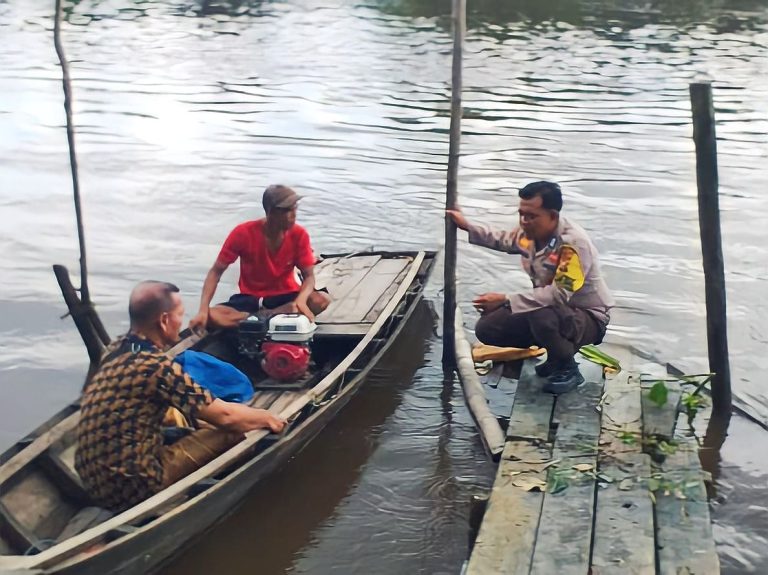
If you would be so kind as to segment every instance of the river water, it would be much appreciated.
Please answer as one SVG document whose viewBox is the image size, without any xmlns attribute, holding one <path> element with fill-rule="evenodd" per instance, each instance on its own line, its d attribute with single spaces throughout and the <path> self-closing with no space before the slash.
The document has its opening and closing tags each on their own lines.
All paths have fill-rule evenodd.
<svg viewBox="0 0 768 575">
<path fill-rule="evenodd" d="M 148 278 L 171 280 L 181 287 L 189 308 L 195 307 L 202 280 L 227 232 L 239 221 L 260 216 L 259 194 L 269 183 L 284 182 L 304 193 L 299 216 L 319 252 L 374 248 L 440 248 L 450 98 L 450 3 L 431 0 L 232 2 L 93 0 L 65 4 L 64 44 L 71 63 L 92 293 L 111 334 L 126 329 L 125 300 L 134 282 Z M 565 213 L 589 230 L 601 253 L 605 274 L 619 302 L 610 333 L 692 373 L 706 370 L 705 322 L 688 83 L 704 79 L 714 81 L 732 372 L 739 405 L 760 421 L 768 421 L 768 399 L 762 374 L 768 367 L 768 306 L 762 290 L 768 276 L 768 161 L 768 0 L 638 2 L 557 0 L 492 2 L 471 2 L 465 57 L 463 138 L 459 193 L 469 219 L 510 226 L 516 214 L 516 188 L 533 179 L 557 179 L 565 189 Z M 290 573 L 457 573 L 466 554 L 468 499 L 492 481 L 493 469 L 486 461 L 459 392 L 443 381 L 440 343 L 425 312 L 419 327 L 406 334 L 339 419 L 206 539 L 170 566 L 167 572 Z M 50 265 L 62 262 L 77 272 L 77 250 L 60 80 L 52 39 L 52 0 L 0 1 L 0 387 L 0 448 L 4 448 L 78 393 L 87 356 L 63 307 Z M 759 426 L 738 417 L 720 454 L 713 514 L 724 573 L 768 572 L 768 469 L 759 456 L 768 439 Z M 466 303 L 479 291 L 513 291 L 527 284 L 513 258 L 468 246 L 460 239 L 460 298 Z M 235 271 L 226 276 L 219 295 L 234 289 Z M 439 309 L 439 276 L 429 290 Z M 477 318 L 465 304 L 469 324 Z"/>
</svg>

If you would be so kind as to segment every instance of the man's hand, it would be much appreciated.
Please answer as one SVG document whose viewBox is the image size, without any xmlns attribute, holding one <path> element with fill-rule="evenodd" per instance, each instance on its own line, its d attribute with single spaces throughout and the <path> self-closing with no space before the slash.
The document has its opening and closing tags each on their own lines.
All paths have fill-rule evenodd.
<svg viewBox="0 0 768 575">
<path fill-rule="evenodd" d="M 258 412 L 255 417 L 255 423 L 260 427 L 266 429 L 270 429 L 271 432 L 276 433 L 280 433 L 286 425 L 286 421 L 285 420 L 274 415 L 267 410 L 261 409 L 254 409 L 254 411 Z"/>
<path fill-rule="evenodd" d="M 474 299 L 473 302 L 474 307 L 483 315 L 491 312 L 503 306 L 507 300 L 507 296 L 502 293 L 497 293 L 492 292 L 481 294 Z"/>
<path fill-rule="evenodd" d="M 307 302 L 297 299 L 294 301 L 295 313 L 300 313 L 304 315 L 313 323 L 315 319 L 315 316 L 309 308 Z"/>
<path fill-rule="evenodd" d="M 190 320 L 189 327 L 194 331 L 200 328 L 204 329 L 207 327 L 209 311 L 207 308 L 203 310 L 199 311 L 197 315 Z"/>
<path fill-rule="evenodd" d="M 467 231 L 469 226 L 468 222 L 463 214 L 460 209 L 455 210 L 446 210 L 446 214 L 452 219 L 458 228 Z"/>
</svg>

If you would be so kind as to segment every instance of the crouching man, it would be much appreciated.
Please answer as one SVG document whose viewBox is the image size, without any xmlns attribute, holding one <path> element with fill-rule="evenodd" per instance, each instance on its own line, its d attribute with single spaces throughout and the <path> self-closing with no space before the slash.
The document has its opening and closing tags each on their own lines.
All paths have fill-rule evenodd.
<svg viewBox="0 0 768 575">
<path fill-rule="evenodd" d="M 75 465 L 89 493 L 97 504 L 115 511 L 125 510 L 167 487 L 213 459 L 241 440 L 245 432 L 263 428 L 280 433 L 286 422 L 267 411 L 217 399 L 207 390 L 195 383 L 182 367 L 163 353 L 177 341 L 185 310 L 176 286 L 164 282 L 146 281 L 137 285 L 131 293 L 129 305 L 130 331 L 109 346 L 96 373 L 83 391 Z M 177 407 L 190 421 L 203 420 L 214 428 L 198 430 L 170 445 L 163 445 L 162 420 L 169 407 Z"/>
<path fill-rule="evenodd" d="M 460 229 L 468 231 L 469 243 L 521 256 L 522 267 L 532 282 L 532 290 L 514 294 L 496 293 L 482 293 L 472 302 L 482 315 L 474 329 L 480 342 L 498 346 L 526 347 L 533 345 L 547 347 L 547 362 L 536 366 L 537 375 L 548 378 L 543 390 L 555 394 L 568 392 L 585 381 L 573 356 L 582 345 L 600 343 L 606 331 L 614 301 L 601 274 L 597 250 L 583 229 L 560 214 L 563 204 L 560 186 L 554 182 L 536 181 L 519 190 L 519 225 L 509 230 L 496 230 L 469 222 L 460 210 L 447 210 L 448 214 Z"/>
</svg>

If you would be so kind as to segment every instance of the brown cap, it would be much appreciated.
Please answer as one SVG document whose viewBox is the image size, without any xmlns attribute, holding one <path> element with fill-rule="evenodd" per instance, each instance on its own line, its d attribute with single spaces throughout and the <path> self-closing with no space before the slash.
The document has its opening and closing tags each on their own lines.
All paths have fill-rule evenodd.
<svg viewBox="0 0 768 575">
<path fill-rule="evenodd" d="M 298 195 L 294 190 L 286 186 L 278 184 L 274 184 L 267 187 L 263 194 L 262 202 L 265 212 L 268 213 L 275 208 L 291 208 L 297 203 L 302 196 Z"/>
</svg>

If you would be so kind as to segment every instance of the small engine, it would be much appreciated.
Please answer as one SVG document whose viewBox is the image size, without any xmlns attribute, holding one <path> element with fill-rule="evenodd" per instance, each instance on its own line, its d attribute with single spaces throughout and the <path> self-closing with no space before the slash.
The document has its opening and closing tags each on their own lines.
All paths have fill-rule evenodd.
<svg viewBox="0 0 768 575">
<path fill-rule="evenodd" d="M 308 369 L 311 356 L 309 345 L 317 326 L 302 314 L 280 314 L 264 319 L 251 315 L 240 323 L 238 333 L 238 348 L 240 353 L 254 359 L 260 359 L 261 368 L 270 377 L 278 381 L 289 382 L 300 378 Z"/>
</svg>

